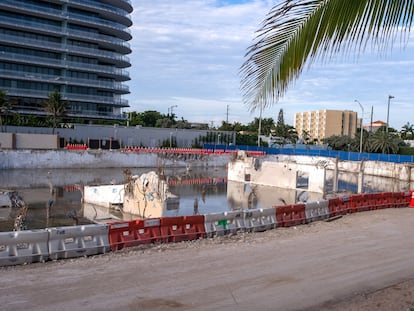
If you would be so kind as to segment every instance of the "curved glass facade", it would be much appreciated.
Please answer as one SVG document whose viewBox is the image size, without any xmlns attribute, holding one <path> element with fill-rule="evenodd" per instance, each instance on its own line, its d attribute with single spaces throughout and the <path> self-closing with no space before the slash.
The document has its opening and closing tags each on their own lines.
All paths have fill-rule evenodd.
<svg viewBox="0 0 414 311">
<path fill-rule="evenodd" d="M 132 53 L 128 41 L 132 38 L 129 28 L 132 24 L 130 14 L 133 9 L 130 0 L 0 0 L 0 89 L 6 91 L 13 103 L 13 111 L 22 115 L 40 115 L 45 114 L 39 106 L 52 91 L 59 91 L 68 105 L 67 117 L 86 120 L 100 119 L 109 120 L 122 120 L 122 108 L 129 107 L 128 102 L 121 97 L 130 92 L 125 82 L 130 79 L 127 69 L 131 65 L 127 55 Z"/>
</svg>

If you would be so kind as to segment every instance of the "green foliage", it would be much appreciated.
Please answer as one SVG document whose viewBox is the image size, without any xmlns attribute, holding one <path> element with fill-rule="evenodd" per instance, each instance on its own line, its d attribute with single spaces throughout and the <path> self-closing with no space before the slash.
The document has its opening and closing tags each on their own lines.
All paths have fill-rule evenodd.
<svg viewBox="0 0 414 311">
<path fill-rule="evenodd" d="M 376 131 L 370 138 L 368 142 L 368 151 L 373 153 L 394 154 L 398 154 L 400 145 L 404 142 L 397 136 L 391 133 L 387 133 L 382 131 Z"/>
<path fill-rule="evenodd" d="M 7 114 L 10 111 L 11 107 L 11 101 L 9 100 L 6 92 L 2 90 L 0 90 L 0 131 L 3 132 L 3 114 Z"/>
<path fill-rule="evenodd" d="M 130 112 L 129 115 L 130 121 L 130 125 L 133 126 L 139 125 L 147 127 L 156 127 L 157 125 L 157 121 L 162 119 L 165 117 L 160 113 L 156 111 L 150 110 L 140 113 L 134 112 Z"/>
<path fill-rule="evenodd" d="M 161 147 L 166 148 L 176 148 L 177 146 L 177 141 L 175 136 L 172 136 L 168 139 L 164 139 L 161 143 Z"/>
<path fill-rule="evenodd" d="M 57 118 L 66 114 L 67 110 L 67 104 L 66 102 L 62 100 L 60 92 L 56 91 L 54 91 L 48 95 L 48 99 L 42 104 L 42 109 L 51 115 L 51 120 L 52 126 L 53 128 L 52 133 L 54 133 L 57 123 Z"/>
<path fill-rule="evenodd" d="M 404 146 L 400 146 L 400 150 L 399 154 L 404 155 L 412 155 L 410 156 L 414 155 L 414 147 Z"/>
<path fill-rule="evenodd" d="M 405 140 L 410 140 L 414 139 L 414 125 L 413 125 L 408 122 L 402 127 L 400 134 L 401 132 L 401 138 Z"/>
</svg>

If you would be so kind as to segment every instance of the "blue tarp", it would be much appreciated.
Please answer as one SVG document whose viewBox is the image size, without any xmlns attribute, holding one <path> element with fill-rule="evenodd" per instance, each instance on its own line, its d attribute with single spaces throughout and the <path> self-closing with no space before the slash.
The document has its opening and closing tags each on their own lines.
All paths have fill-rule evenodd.
<svg viewBox="0 0 414 311">
<path fill-rule="evenodd" d="M 340 151 L 329 150 L 313 149 L 309 145 L 309 149 L 305 148 L 273 148 L 253 146 L 229 145 L 208 144 L 204 144 L 203 149 L 231 151 L 237 150 L 254 151 L 262 151 L 268 154 L 300 155 L 305 156 L 315 156 L 336 158 L 337 156 L 340 160 L 359 161 L 363 159 L 370 161 L 377 161 L 399 163 L 410 163 L 414 162 L 414 156 L 404 155 L 383 154 L 373 153 L 364 153 Z"/>
</svg>

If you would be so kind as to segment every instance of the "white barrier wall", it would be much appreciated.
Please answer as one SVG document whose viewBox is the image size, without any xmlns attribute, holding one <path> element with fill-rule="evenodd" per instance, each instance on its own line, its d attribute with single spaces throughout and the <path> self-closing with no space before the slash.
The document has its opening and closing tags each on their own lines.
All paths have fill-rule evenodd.
<svg viewBox="0 0 414 311">
<path fill-rule="evenodd" d="M 49 234 L 47 230 L 28 230 L 26 231 L 0 232 L 0 266 L 16 265 L 46 261 L 49 257 L 48 242 Z"/>
<path fill-rule="evenodd" d="M 91 186 L 84 186 L 84 192 L 83 199 L 85 203 L 95 204 L 106 207 L 110 207 L 114 205 L 120 205 L 124 203 L 124 185 L 123 184 L 119 185 L 113 185 Z"/>
<path fill-rule="evenodd" d="M 48 228 L 49 236 L 48 244 L 51 261 L 52 260 L 62 259 L 102 254 L 110 251 L 109 240 L 108 236 L 109 230 L 109 226 L 104 224 L 76 226 L 53 228 Z"/>
</svg>

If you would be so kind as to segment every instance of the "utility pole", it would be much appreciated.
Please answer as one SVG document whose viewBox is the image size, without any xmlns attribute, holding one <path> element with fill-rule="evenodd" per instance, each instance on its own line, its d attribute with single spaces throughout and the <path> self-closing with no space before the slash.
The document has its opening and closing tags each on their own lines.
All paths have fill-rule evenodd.
<svg viewBox="0 0 414 311">
<path fill-rule="evenodd" d="M 386 132 L 388 135 L 389 122 L 389 118 L 390 102 L 392 98 L 393 100 L 394 96 L 390 95 L 388 97 L 387 115 L 387 121 L 386 128 Z"/>
<path fill-rule="evenodd" d="M 370 133 L 372 133 L 372 129 L 373 117 L 373 106 L 371 106 L 371 114 L 370 129 Z"/>
<path fill-rule="evenodd" d="M 228 124 L 229 109 L 229 105 L 227 105 L 226 119 L 226 123 Z"/>
</svg>

